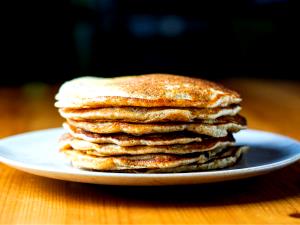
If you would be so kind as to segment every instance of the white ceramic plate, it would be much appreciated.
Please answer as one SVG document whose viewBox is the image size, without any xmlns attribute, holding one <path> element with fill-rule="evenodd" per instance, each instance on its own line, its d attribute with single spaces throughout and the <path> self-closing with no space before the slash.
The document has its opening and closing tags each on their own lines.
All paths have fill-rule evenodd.
<svg viewBox="0 0 300 225">
<path fill-rule="evenodd" d="M 214 171 L 182 173 L 154 174 L 135 174 L 87 171 L 73 168 L 65 157 L 58 152 L 58 140 L 61 134 L 65 131 L 61 128 L 44 130 L 31 132 L 5 138 L 0 141 L 0 161 L 10 166 L 33 174 L 63 180 L 89 183 L 119 185 L 172 185 L 205 183 L 237 179 L 249 177 L 264 174 L 279 169 L 295 162 L 300 159 L 300 143 L 287 137 L 266 132 L 247 129 L 249 130 L 242 131 L 235 135 L 238 144 L 250 146 L 250 150 L 243 157 L 236 166 L 221 170 Z"/>
</svg>

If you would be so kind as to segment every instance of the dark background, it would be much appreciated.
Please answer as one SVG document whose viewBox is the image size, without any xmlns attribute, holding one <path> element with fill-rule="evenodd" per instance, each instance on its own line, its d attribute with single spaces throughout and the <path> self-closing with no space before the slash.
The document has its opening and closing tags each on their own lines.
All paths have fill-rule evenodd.
<svg viewBox="0 0 300 225">
<path fill-rule="evenodd" d="M 161 72 L 190 75 L 213 79 L 233 77 L 244 77 L 284 79 L 299 79 L 291 70 L 295 65 L 291 61 L 290 50 L 293 45 L 290 33 L 289 0 L 229 0 L 223 1 L 209 0 L 203 1 L 167 0 L 62 0 L 56 1 L 11 2 L 7 7 L 2 7 L 4 18 L 4 25 L 2 29 L 2 59 L 2 82 L 6 85 L 15 85 L 27 82 L 37 82 L 58 83 L 77 76 L 92 75 L 105 77 L 156 72 Z"/>
</svg>

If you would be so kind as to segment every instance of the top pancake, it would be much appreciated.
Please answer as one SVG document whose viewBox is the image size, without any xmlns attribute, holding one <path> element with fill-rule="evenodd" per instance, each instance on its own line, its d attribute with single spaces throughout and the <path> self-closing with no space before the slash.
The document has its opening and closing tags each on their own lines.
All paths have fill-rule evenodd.
<svg viewBox="0 0 300 225">
<path fill-rule="evenodd" d="M 215 83 L 200 79 L 186 77 L 174 75 L 162 74 L 147 74 L 149 75 L 132 76 L 109 78 L 85 77 L 78 78 L 65 83 L 61 87 L 56 97 L 57 102 L 55 104 L 56 107 L 65 108 L 94 108 L 101 107 L 124 106 L 155 107 L 195 107 L 202 108 L 225 107 L 233 104 L 237 104 L 241 102 L 239 94 L 222 86 Z"/>
</svg>

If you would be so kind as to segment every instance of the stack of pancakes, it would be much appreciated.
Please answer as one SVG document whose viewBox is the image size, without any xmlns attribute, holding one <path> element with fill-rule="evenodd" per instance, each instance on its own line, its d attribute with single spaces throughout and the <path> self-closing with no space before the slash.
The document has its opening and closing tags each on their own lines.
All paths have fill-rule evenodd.
<svg viewBox="0 0 300 225">
<path fill-rule="evenodd" d="M 236 163 L 247 147 L 236 146 L 232 133 L 246 128 L 246 120 L 238 114 L 241 109 L 239 105 L 241 101 L 239 94 L 214 83 L 204 80 L 173 75 L 161 74 L 149 74 L 145 75 L 111 78 L 82 77 L 64 83 L 56 96 L 55 106 L 59 108 L 59 113 L 67 120 L 63 125 L 67 132 L 60 138 L 60 150 L 70 158 L 72 165 L 79 168 L 104 171 L 135 172 L 179 172 L 217 169 L 227 167 Z"/>
</svg>

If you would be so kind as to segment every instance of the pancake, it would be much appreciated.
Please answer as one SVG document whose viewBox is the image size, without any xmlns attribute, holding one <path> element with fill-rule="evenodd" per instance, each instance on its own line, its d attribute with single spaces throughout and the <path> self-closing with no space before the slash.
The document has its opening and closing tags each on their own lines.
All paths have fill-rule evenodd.
<svg viewBox="0 0 300 225">
<path fill-rule="evenodd" d="M 75 109 L 86 108 L 112 107 L 127 106 L 150 107 L 196 107 L 203 108 L 226 107 L 230 105 L 240 103 L 241 99 L 238 93 L 215 83 L 200 79 L 192 78 L 181 76 L 165 74 L 149 74 L 145 75 L 110 78 L 83 77 L 72 80 L 63 84 L 56 96 L 56 101 L 55 106 L 61 108 L 77 108 Z"/>
<path fill-rule="evenodd" d="M 170 154 L 186 154 L 199 152 L 210 151 L 216 149 L 222 149 L 228 146 L 232 146 L 234 143 L 234 138 L 230 135 L 226 137 L 220 138 L 207 138 L 202 141 L 203 142 L 186 144 L 165 145 L 147 146 L 148 145 L 130 146 L 120 146 L 113 144 L 97 144 L 86 141 L 72 137 L 70 134 L 65 134 L 60 140 L 60 149 L 63 150 L 72 149 L 80 151 L 86 151 L 87 154 L 99 156 L 129 155 L 138 155 L 159 153 Z"/>
<path fill-rule="evenodd" d="M 200 164 L 207 162 L 216 158 L 223 158 L 222 155 L 228 151 L 230 152 L 225 157 L 232 157 L 231 155 L 236 153 L 238 147 L 229 147 L 225 150 L 219 149 L 201 153 L 196 153 L 183 155 L 159 154 L 148 154 L 129 156 L 126 155 L 122 156 L 105 157 L 95 156 L 89 155 L 81 151 L 69 150 L 63 150 L 63 151 L 71 161 L 73 166 L 80 168 L 87 169 L 106 171 L 111 171 L 145 169 L 164 169 L 178 167 L 187 165 L 195 163 Z"/>
<path fill-rule="evenodd" d="M 167 123 L 145 124 L 139 124 L 119 122 L 87 122 L 83 121 L 67 120 L 70 125 L 88 131 L 96 133 L 121 133 L 119 132 L 135 135 L 140 135 L 154 133 L 163 133 L 183 131 L 189 131 L 194 133 L 206 135 L 216 137 L 223 137 L 228 135 L 228 132 L 237 132 L 242 129 L 246 128 L 246 122 L 244 118 L 238 115 L 233 117 L 223 118 L 218 119 L 218 123 L 217 124 L 195 123 Z"/>
<path fill-rule="evenodd" d="M 178 132 L 159 134 L 149 134 L 137 136 L 123 133 L 108 134 L 104 134 L 94 133 L 78 128 L 71 126 L 64 122 L 63 126 L 73 137 L 94 143 L 105 144 L 109 143 L 114 144 L 121 146 L 126 146 L 147 145 L 151 146 L 160 145 L 185 144 L 193 142 L 201 142 L 202 138 L 198 135 L 194 133 L 188 132 Z"/>
<path fill-rule="evenodd" d="M 150 173 L 179 173 L 184 172 L 203 171 L 207 171 L 212 170 L 221 169 L 235 165 L 244 153 L 248 150 L 248 146 L 243 146 L 241 147 L 236 147 L 232 148 L 230 154 L 224 154 L 219 157 L 208 161 L 204 163 L 195 163 L 187 165 L 180 166 L 173 168 L 151 169 L 140 171 L 136 170 L 131 172 L 139 173 L 137 172 Z"/>
<path fill-rule="evenodd" d="M 238 93 L 215 83 L 200 79 L 166 74 L 148 74 L 146 75 L 110 78 L 82 77 L 64 83 L 57 94 L 55 106 L 59 108 L 59 113 L 67 120 L 63 125 L 68 133 L 63 135 L 59 142 L 60 151 L 68 157 L 74 167 L 92 170 L 102 171 L 140 173 L 166 173 L 196 171 L 218 169 L 234 165 L 245 150 L 245 147 L 234 146 L 235 141 L 232 134 L 246 128 L 246 119 L 239 115 L 241 98 Z"/>
<path fill-rule="evenodd" d="M 220 108 L 156 108 L 134 107 L 121 107 L 107 108 L 85 109 L 77 109 L 63 108 L 58 110 L 61 116 L 67 119 L 78 120 L 94 120 L 111 121 L 130 122 L 147 123 L 176 121 L 183 122 L 192 122 L 198 119 L 215 119 L 222 116 L 234 116 L 241 110 L 241 106 L 236 105 L 228 107 Z"/>
</svg>

